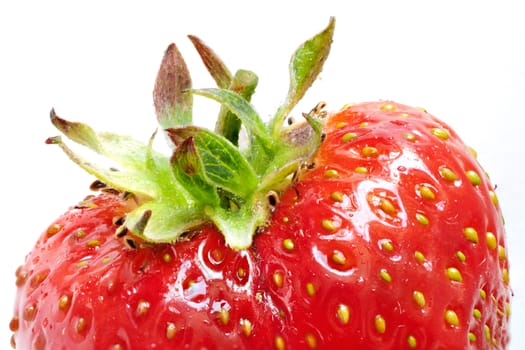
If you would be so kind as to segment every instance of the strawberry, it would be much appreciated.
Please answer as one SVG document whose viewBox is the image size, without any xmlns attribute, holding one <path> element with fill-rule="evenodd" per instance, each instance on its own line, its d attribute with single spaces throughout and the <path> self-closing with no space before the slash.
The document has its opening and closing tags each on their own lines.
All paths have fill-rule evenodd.
<svg viewBox="0 0 525 350">
<path fill-rule="evenodd" d="M 267 124 L 263 122 L 249 102 L 257 84 L 257 75 L 244 69 L 232 74 L 218 56 L 197 37 L 189 36 L 219 88 L 193 90 L 188 68 L 174 43 L 165 52 L 154 87 L 154 102 L 160 129 L 173 151 L 169 156 L 153 150 L 154 132 L 147 145 L 122 135 L 94 131 L 86 124 L 69 121 L 51 111 L 51 122 L 66 138 L 110 159 L 110 166 L 101 166 L 82 157 L 59 136 L 49 138 L 46 143 L 58 146 L 78 165 L 98 178 L 90 188 L 96 192 L 65 212 L 45 230 L 16 273 L 17 293 L 12 321 L 12 347 L 19 349 L 332 349 L 504 349 L 509 341 L 508 327 L 511 297 L 504 227 L 494 187 L 470 150 L 449 126 L 423 110 L 390 101 L 370 102 L 347 106 L 337 112 L 326 112 L 322 103 L 304 115 L 304 121 L 298 123 L 287 117 L 318 75 L 329 52 L 335 22 L 331 18 L 329 26 L 297 48 L 290 62 L 290 85 L 287 98 Z M 222 104 L 214 132 L 191 124 L 193 96 L 205 96 Z"/>
</svg>

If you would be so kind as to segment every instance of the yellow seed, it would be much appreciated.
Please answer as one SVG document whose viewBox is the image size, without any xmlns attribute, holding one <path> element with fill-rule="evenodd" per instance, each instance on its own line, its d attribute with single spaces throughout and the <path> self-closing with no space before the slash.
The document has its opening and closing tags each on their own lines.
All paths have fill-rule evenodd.
<svg viewBox="0 0 525 350">
<path fill-rule="evenodd" d="M 475 342 L 477 338 L 476 337 L 474 333 L 470 332 L 469 331 L 468 338 L 469 336 L 469 341 L 471 342 Z"/>
<path fill-rule="evenodd" d="M 446 310 L 445 313 L 444 318 L 445 316 L 445 320 L 449 325 L 454 326 L 459 326 L 459 319 L 455 311 L 451 310 Z"/>
<path fill-rule="evenodd" d="M 294 249 L 295 246 L 293 240 L 289 238 L 283 240 L 283 248 L 289 251 L 295 250 Z"/>
<path fill-rule="evenodd" d="M 359 166 L 354 169 L 355 172 L 361 174 L 366 174 L 368 173 L 368 169 L 365 167 Z"/>
<path fill-rule="evenodd" d="M 462 262 L 465 262 L 466 261 L 466 257 L 464 253 L 460 251 L 457 251 L 456 254 L 457 258 Z"/>
<path fill-rule="evenodd" d="M 510 303 L 506 302 L 505 305 L 505 314 L 507 318 L 509 318 L 511 313 L 511 308 Z"/>
<path fill-rule="evenodd" d="M 276 287 L 280 288 L 283 286 L 284 282 L 284 277 L 282 273 L 283 272 L 278 271 L 276 272 L 274 272 L 272 276 L 272 279 Z"/>
<path fill-rule="evenodd" d="M 399 116 L 405 118 L 411 117 L 410 116 L 408 113 L 404 112 L 402 113 L 400 113 Z"/>
<path fill-rule="evenodd" d="M 73 235 L 75 239 L 80 239 L 86 236 L 87 235 L 86 231 L 80 228 L 73 232 Z"/>
<path fill-rule="evenodd" d="M 416 339 L 413 335 L 409 335 L 407 339 L 408 346 L 413 349 L 414 347 L 415 349 L 417 345 L 417 341 Z"/>
<path fill-rule="evenodd" d="M 89 260 L 85 259 L 87 260 L 82 260 L 78 262 L 77 262 L 76 266 L 78 267 L 76 268 L 81 268 L 87 266 L 89 262 Z"/>
<path fill-rule="evenodd" d="M 306 342 L 307 346 L 311 349 L 316 349 L 317 347 L 317 340 L 315 336 L 311 333 L 307 333 L 305 337 Z"/>
<path fill-rule="evenodd" d="M 419 192 L 422 198 L 429 200 L 433 200 L 435 199 L 435 195 L 434 191 L 430 188 L 426 186 L 422 186 L 419 188 Z"/>
<path fill-rule="evenodd" d="M 323 228 L 326 230 L 331 231 L 335 231 L 337 228 L 336 224 L 331 220 L 327 219 L 323 219 L 321 223 Z"/>
<path fill-rule="evenodd" d="M 331 199 L 336 202 L 342 202 L 344 198 L 344 196 L 342 192 L 336 191 L 334 192 L 332 192 L 330 196 Z"/>
<path fill-rule="evenodd" d="M 479 186 L 481 183 L 481 179 L 479 175 L 474 171 L 472 170 L 468 170 L 466 173 L 466 175 L 471 184 L 475 186 Z"/>
<path fill-rule="evenodd" d="M 405 139 L 411 142 L 415 142 L 417 138 L 414 134 L 410 133 L 406 132 L 408 133 L 404 133 L 403 136 Z"/>
<path fill-rule="evenodd" d="M 100 246 L 101 243 L 100 240 L 96 239 L 91 239 L 93 240 L 90 240 L 85 244 L 89 247 L 96 247 Z"/>
<path fill-rule="evenodd" d="M 460 282 L 462 282 L 462 276 L 460 272 L 457 268 L 451 267 L 450 267 L 446 269 L 446 273 L 448 278 L 453 281 Z"/>
<path fill-rule="evenodd" d="M 340 322 L 345 325 L 348 324 L 350 317 L 350 311 L 347 305 L 343 304 L 339 304 L 336 311 L 336 315 Z"/>
<path fill-rule="evenodd" d="M 426 305 L 426 300 L 424 294 L 421 292 L 416 290 L 416 291 L 413 292 L 413 299 L 416 304 L 420 307 L 422 308 L 423 307 Z"/>
<path fill-rule="evenodd" d="M 137 304 L 137 305 L 135 313 L 136 313 L 136 316 L 141 317 L 145 315 L 146 315 L 150 308 L 150 303 L 146 301 L 142 300 Z"/>
<path fill-rule="evenodd" d="M 177 331 L 176 326 L 174 323 L 170 322 L 168 322 L 166 328 L 166 338 L 169 340 L 173 339 L 175 336 Z"/>
<path fill-rule="evenodd" d="M 230 319 L 230 315 L 229 310 L 225 308 L 221 308 L 217 313 L 217 317 L 222 325 L 226 325 L 228 324 Z"/>
<path fill-rule="evenodd" d="M 453 182 L 457 179 L 457 175 L 449 168 L 445 167 L 443 167 L 439 169 L 440 176 L 447 181 L 452 182 Z"/>
<path fill-rule="evenodd" d="M 504 261 L 506 258 L 506 253 L 505 249 L 502 245 L 498 245 L 498 254 L 499 260 Z"/>
<path fill-rule="evenodd" d="M 241 319 L 240 322 L 243 333 L 246 337 L 249 337 L 251 335 L 253 328 L 253 326 L 250 320 L 246 319 Z"/>
<path fill-rule="evenodd" d="M 325 177 L 330 178 L 335 178 L 339 177 L 338 171 L 334 169 L 329 169 L 325 171 Z"/>
<path fill-rule="evenodd" d="M 425 226 L 426 226 L 430 223 L 429 222 L 428 218 L 424 215 L 420 213 L 416 213 L 416 218 L 419 223 Z"/>
<path fill-rule="evenodd" d="M 480 289 L 480 296 L 484 301 L 486 298 L 486 291 L 482 289 Z"/>
<path fill-rule="evenodd" d="M 386 213 L 390 215 L 394 215 L 396 213 L 396 209 L 393 203 L 389 199 L 383 198 L 380 201 L 380 208 Z"/>
<path fill-rule="evenodd" d="M 498 198 L 495 192 L 493 191 L 489 191 L 489 195 L 493 204 L 496 206 L 498 206 L 499 202 Z"/>
<path fill-rule="evenodd" d="M 366 146 L 361 150 L 361 154 L 365 157 L 374 158 L 372 157 L 377 157 L 379 154 L 378 148 L 370 146 Z"/>
<path fill-rule="evenodd" d="M 361 127 L 365 127 L 369 125 L 369 123 L 367 122 L 362 122 L 357 126 Z"/>
<path fill-rule="evenodd" d="M 169 263 L 170 262 L 172 258 L 171 254 L 167 253 L 166 253 L 164 254 L 163 255 L 163 260 L 165 263 Z"/>
<path fill-rule="evenodd" d="M 487 324 L 484 325 L 484 330 L 485 338 L 487 342 L 491 342 L 491 331 Z"/>
<path fill-rule="evenodd" d="M 62 230 L 62 226 L 59 224 L 56 223 L 49 226 L 46 232 L 48 237 L 54 236 L 56 234 Z"/>
<path fill-rule="evenodd" d="M 282 220 L 284 223 L 288 223 L 289 222 L 289 218 L 286 216 L 282 218 Z"/>
<path fill-rule="evenodd" d="M 244 268 L 240 267 L 239 267 L 237 271 L 237 276 L 241 279 L 243 279 L 246 275 L 246 270 Z"/>
<path fill-rule="evenodd" d="M 497 244 L 497 240 L 493 232 L 487 232 L 486 235 L 486 242 L 489 249 L 496 249 L 498 245 Z"/>
<path fill-rule="evenodd" d="M 389 283 L 392 281 L 391 275 L 390 275 L 386 269 L 381 269 L 379 273 L 380 277 L 385 281 Z"/>
<path fill-rule="evenodd" d="M 343 135 L 341 139 L 344 142 L 348 142 L 354 140 L 357 136 L 357 134 L 353 132 L 348 132 Z"/>
<path fill-rule="evenodd" d="M 447 140 L 449 137 L 449 133 L 447 130 L 440 128 L 433 128 L 431 131 L 433 135 L 443 140 Z"/>
<path fill-rule="evenodd" d="M 316 292 L 315 290 L 315 286 L 310 282 L 309 281 L 306 285 L 306 290 L 308 295 L 312 297 L 313 296 L 314 296 Z"/>
<path fill-rule="evenodd" d="M 382 110 L 387 111 L 392 111 L 397 109 L 397 107 L 395 105 L 388 103 L 383 105 L 379 108 Z"/>
<path fill-rule="evenodd" d="M 502 279 L 504 283 L 504 284 L 508 285 L 510 280 L 509 273 L 507 268 L 503 268 L 502 271 Z"/>
<path fill-rule="evenodd" d="M 374 320 L 374 324 L 377 332 L 381 334 L 385 333 L 386 329 L 386 320 L 380 315 L 376 315 Z"/>
<path fill-rule="evenodd" d="M 481 319 L 482 315 L 481 311 L 479 309 L 475 308 L 473 311 L 473 314 L 474 318 L 479 319 Z"/>
<path fill-rule="evenodd" d="M 23 319 L 26 321 L 33 321 L 35 318 L 38 310 L 35 304 L 26 307 L 23 312 Z"/>
<path fill-rule="evenodd" d="M 68 309 L 70 305 L 70 297 L 67 295 L 62 295 L 59 299 L 58 305 L 60 310 L 64 311 Z"/>
<path fill-rule="evenodd" d="M 425 258 L 424 254 L 419 251 L 416 251 L 414 255 L 415 259 L 420 263 L 421 263 L 421 264 L 425 262 Z"/>
<path fill-rule="evenodd" d="M 466 227 L 463 231 L 465 238 L 473 243 L 478 243 L 478 234 L 476 230 L 474 228 L 470 227 Z"/>
<path fill-rule="evenodd" d="M 276 349 L 279 350 L 284 350 L 286 349 L 286 345 L 285 341 L 283 337 L 279 335 L 277 335 L 274 340 L 274 344 Z"/>
<path fill-rule="evenodd" d="M 77 320 L 75 327 L 75 329 L 77 333 L 81 333 L 85 331 L 87 327 L 87 321 L 85 318 L 81 317 Z"/>
<path fill-rule="evenodd" d="M 346 122 L 338 122 L 335 127 L 337 128 L 341 128 L 346 126 L 347 125 L 349 124 Z"/>
<path fill-rule="evenodd" d="M 383 240 L 381 243 L 381 247 L 385 250 L 389 252 L 392 252 L 394 249 L 392 242 L 389 240 Z"/>
<path fill-rule="evenodd" d="M 342 251 L 336 250 L 335 249 L 332 253 L 332 260 L 335 264 L 342 265 L 346 264 L 346 258 Z"/>
<path fill-rule="evenodd" d="M 428 113 L 426 109 L 422 107 L 417 107 L 415 108 L 425 113 Z"/>
</svg>

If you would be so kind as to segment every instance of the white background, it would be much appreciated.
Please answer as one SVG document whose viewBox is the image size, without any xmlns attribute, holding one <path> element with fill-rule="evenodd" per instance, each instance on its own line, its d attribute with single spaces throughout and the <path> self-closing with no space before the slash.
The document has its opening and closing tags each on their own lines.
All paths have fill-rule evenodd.
<svg viewBox="0 0 525 350">
<path fill-rule="evenodd" d="M 71 164 L 57 147 L 43 145 L 45 139 L 56 134 L 48 119 L 49 110 L 53 106 L 62 117 L 88 122 L 98 130 L 120 131 L 146 141 L 155 128 L 151 91 L 160 60 L 167 45 L 175 40 L 193 71 L 194 87 L 214 86 L 185 35 L 195 33 L 216 50 L 232 70 L 247 68 L 259 73 L 260 81 L 254 103 L 264 118 L 272 114 L 287 92 L 287 66 L 290 55 L 301 42 L 325 27 L 331 14 L 337 17 L 336 33 L 332 51 L 322 75 L 295 112 L 307 111 L 322 99 L 334 110 L 347 102 L 386 99 L 423 107 L 453 126 L 478 152 L 480 160 L 498 186 L 498 193 L 505 214 L 511 261 L 511 282 L 516 295 L 513 304 L 513 350 L 525 349 L 525 336 L 519 332 L 525 321 L 525 214 L 525 173 L 522 168 L 525 157 L 523 148 L 525 91 L 525 23 L 519 2 L 451 1 L 397 1 L 339 2 L 285 1 L 237 2 L 221 1 L 149 2 L 138 6 L 132 1 L 118 3 L 91 0 L 82 4 L 70 1 L 1 2 L 0 7 L 0 37 L 1 199 L 0 290 L 0 348 L 8 348 L 10 334 L 8 328 L 14 294 L 14 272 L 39 235 L 56 216 L 86 195 L 91 178 Z M 216 111 L 216 104 L 196 96 L 196 118 L 201 125 L 209 126 Z"/>
</svg>

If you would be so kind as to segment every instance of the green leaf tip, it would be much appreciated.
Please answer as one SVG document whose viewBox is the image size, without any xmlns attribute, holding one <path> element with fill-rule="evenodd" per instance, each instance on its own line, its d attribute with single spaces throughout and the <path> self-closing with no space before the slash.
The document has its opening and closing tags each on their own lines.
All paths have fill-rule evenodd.
<svg viewBox="0 0 525 350">
<path fill-rule="evenodd" d="M 192 83 L 189 71 L 185 62 L 181 54 L 176 45 L 171 43 L 166 50 L 159 69 L 155 83 L 153 95 L 155 109 L 159 124 L 164 128 L 172 127 L 191 124 L 192 120 L 192 114 L 193 98 L 191 94 L 187 92 L 191 88 Z"/>
<path fill-rule="evenodd" d="M 328 26 L 322 31 L 299 46 L 292 56 L 289 64 L 290 82 L 287 98 L 283 104 L 281 105 L 273 119 L 271 129 L 274 135 L 278 134 L 286 118 L 295 106 L 303 97 L 320 73 L 329 54 L 335 28 L 335 17 L 331 17 Z"/>
</svg>

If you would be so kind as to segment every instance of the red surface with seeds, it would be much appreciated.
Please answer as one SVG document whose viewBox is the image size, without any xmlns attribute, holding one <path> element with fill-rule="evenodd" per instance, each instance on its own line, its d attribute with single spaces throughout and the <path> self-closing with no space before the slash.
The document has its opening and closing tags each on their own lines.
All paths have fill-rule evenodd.
<svg viewBox="0 0 525 350">
<path fill-rule="evenodd" d="M 222 237 L 214 228 L 205 227 L 192 238 L 174 245 L 162 244 L 129 249 L 113 235 L 117 226 L 112 222 L 126 213 L 132 204 L 112 195 L 103 195 L 88 199 L 56 221 L 41 237 L 32 253 L 26 258 L 26 264 L 17 271 L 19 289 L 17 305 L 11 328 L 15 331 L 16 349 L 118 349 L 189 348 L 193 349 L 246 348 L 248 340 L 256 342 L 268 336 L 261 325 L 272 323 L 272 313 L 262 312 L 265 307 L 256 296 L 254 280 L 258 280 L 258 270 L 250 251 L 235 252 L 225 247 Z"/>
<path fill-rule="evenodd" d="M 282 336 L 294 348 L 316 343 L 320 348 L 391 349 L 475 349 L 503 348 L 508 341 L 507 325 L 509 312 L 508 265 L 505 254 L 504 230 L 493 187 L 472 153 L 449 127 L 422 110 L 394 103 L 377 102 L 356 105 L 332 116 L 326 127 L 327 136 L 316 159 L 316 169 L 303 173 L 298 184 L 283 194 L 270 229 L 258 237 L 256 242 L 259 253 L 267 263 L 264 272 L 267 276 L 278 272 L 285 276 L 283 286 L 276 286 L 269 278 L 266 289 L 282 309 L 286 326 Z M 289 250 L 281 243 L 287 240 L 294 248 Z"/>
<path fill-rule="evenodd" d="M 493 187 L 472 153 L 449 127 L 424 111 L 391 102 L 377 102 L 355 105 L 331 116 L 325 127 L 326 137 L 314 161 L 314 167 L 299 174 L 298 181 L 284 191 L 267 227 L 257 235 L 251 248 L 237 252 L 226 247 L 218 231 L 208 225 L 175 244 L 139 244 L 138 249 L 130 249 L 114 236 L 119 220 L 134 204 L 110 193 L 90 198 L 62 216 L 44 233 L 17 273 L 18 296 L 11 326 L 17 349 L 151 349 L 155 348 L 228 349 L 480 349 L 504 348 L 507 343 L 510 294 L 503 222 Z"/>
</svg>

